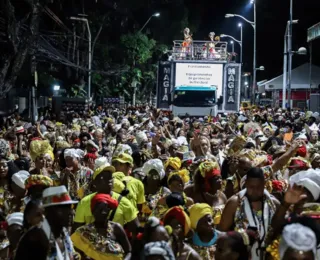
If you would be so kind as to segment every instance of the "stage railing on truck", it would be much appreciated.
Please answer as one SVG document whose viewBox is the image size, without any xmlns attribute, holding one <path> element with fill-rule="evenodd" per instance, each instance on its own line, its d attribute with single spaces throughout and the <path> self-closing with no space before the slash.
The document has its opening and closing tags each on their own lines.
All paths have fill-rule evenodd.
<svg viewBox="0 0 320 260">
<path fill-rule="evenodd" d="M 186 44 L 184 40 L 174 40 L 174 45 L 172 51 L 172 60 L 204 60 L 220 62 L 230 62 L 232 57 L 232 53 L 228 53 L 227 48 L 229 43 L 218 41 L 219 42 L 203 41 L 194 41 L 191 43 Z"/>
</svg>

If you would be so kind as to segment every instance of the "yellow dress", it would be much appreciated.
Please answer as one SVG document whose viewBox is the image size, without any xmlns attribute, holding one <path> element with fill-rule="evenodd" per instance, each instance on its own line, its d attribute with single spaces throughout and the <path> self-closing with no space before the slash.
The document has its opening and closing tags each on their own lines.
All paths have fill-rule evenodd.
<svg viewBox="0 0 320 260">
<path fill-rule="evenodd" d="M 100 235 L 97 231 L 93 223 L 92 224 L 86 225 L 77 229 L 75 233 L 71 237 L 74 246 L 81 251 L 88 257 L 92 259 L 103 260 L 120 260 L 124 259 L 124 252 L 122 246 L 116 241 L 111 238 L 112 227 L 110 223 L 108 223 L 107 233 L 106 236 Z"/>
</svg>

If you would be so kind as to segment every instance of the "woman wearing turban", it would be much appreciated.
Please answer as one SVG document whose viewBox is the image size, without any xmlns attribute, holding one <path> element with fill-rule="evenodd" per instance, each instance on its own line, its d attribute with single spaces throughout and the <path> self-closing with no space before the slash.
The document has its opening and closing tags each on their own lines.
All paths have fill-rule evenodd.
<svg viewBox="0 0 320 260">
<path fill-rule="evenodd" d="M 51 162 L 52 161 L 54 160 L 53 151 L 52 147 L 51 147 L 49 142 L 46 140 L 33 140 L 30 144 L 30 155 L 32 160 L 35 164 L 35 168 L 30 171 L 31 175 L 35 174 L 39 174 L 48 175 L 48 173 L 46 167 L 46 158 L 49 158 Z"/>
<path fill-rule="evenodd" d="M 184 242 L 185 239 L 188 235 L 191 229 L 191 223 L 189 217 L 182 207 L 176 206 L 169 209 L 166 213 L 163 219 L 164 225 L 171 227 L 172 231 L 171 235 L 173 239 L 172 246 L 173 252 L 177 260 L 178 259 L 201 259 L 197 252 Z"/>
<path fill-rule="evenodd" d="M 194 230 L 194 234 L 190 242 L 190 246 L 200 255 L 203 260 L 209 260 L 214 259 L 214 256 L 217 239 L 220 237 L 221 233 L 214 228 L 213 217 L 212 218 L 213 213 L 212 208 L 208 204 L 202 203 L 195 204 L 189 209 L 190 215 L 191 228 Z"/>
<path fill-rule="evenodd" d="M 94 223 L 83 226 L 77 229 L 71 237 L 74 245 L 82 254 L 86 258 L 104 260 L 115 260 L 130 259 L 131 255 L 131 246 L 124 230 L 120 224 L 110 221 L 109 220 L 116 210 L 118 206 L 118 201 L 114 199 L 108 194 L 97 193 L 91 200 L 91 211 L 95 219 Z"/>
<path fill-rule="evenodd" d="M 162 220 L 163 215 L 168 208 L 169 207 L 170 207 L 167 203 L 167 199 L 170 195 L 177 194 L 181 195 L 183 199 L 183 204 L 179 204 L 182 206 L 182 205 L 186 207 L 187 208 L 194 204 L 192 198 L 186 196 L 184 192 L 185 183 L 186 185 L 190 180 L 190 174 L 188 170 L 186 169 L 181 169 L 183 170 L 175 171 L 171 172 L 167 180 L 169 189 L 172 193 L 160 199 L 157 204 L 157 207 L 153 210 L 152 215 L 157 217 Z"/>
<path fill-rule="evenodd" d="M 315 233 L 308 227 L 302 225 L 297 223 L 286 225 L 282 233 L 282 238 L 281 236 L 279 247 L 279 251 L 280 259 L 283 260 L 299 259 L 310 260 L 316 259 L 317 242 Z"/>
<path fill-rule="evenodd" d="M 158 202 L 162 197 L 164 197 L 170 193 L 170 190 L 165 187 L 161 186 L 161 182 L 165 177 L 165 173 L 161 159 L 152 159 L 143 164 L 142 171 L 146 176 L 144 180 L 145 190 L 146 201 L 142 207 L 142 213 L 140 217 L 140 222 L 145 223 L 148 218 L 151 214 L 153 209 L 155 209 Z"/>
<path fill-rule="evenodd" d="M 43 175 L 31 175 L 26 179 L 25 184 L 25 188 L 27 191 L 27 196 L 25 199 L 26 204 L 31 200 L 41 200 L 42 198 L 42 192 L 47 188 L 53 186 L 53 182 L 51 178 L 47 176 Z"/>
<path fill-rule="evenodd" d="M 167 177 L 170 173 L 172 171 L 176 170 L 176 171 L 180 169 L 181 168 L 181 164 L 182 164 L 180 159 L 177 157 L 169 157 L 165 163 L 164 165 L 164 169 L 166 173 L 166 175 Z"/>
<path fill-rule="evenodd" d="M 83 150 L 77 149 L 72 148 L 64 150 L 64 157 L 67 167 L 62 171 L 61 176 L 61 183 L 67 187 L 72 198 L 78 198 L 82 199 L 86 195 L 90 194 L 91 190 L 90 186 L 93 173 L 91 169 L 81 165 L 81 159 L 83 158 L 84 154 Z"/>
<path fill-rule="evenodd" d="M 194 184 L 187 187 L 185 190 L 186 195 L 191 197 L 195 203 L 205 203 L 211 206 L 214 212 L 214 224 L 219 224 L 223 208 L 227 201 L 227 198 L 221 190 L 222 186 L 222 181 L 220 169 L 219 164 L 216 162 L 206 161 L 201 163 L 195 173 L 194 180 Z"/>
</svg>

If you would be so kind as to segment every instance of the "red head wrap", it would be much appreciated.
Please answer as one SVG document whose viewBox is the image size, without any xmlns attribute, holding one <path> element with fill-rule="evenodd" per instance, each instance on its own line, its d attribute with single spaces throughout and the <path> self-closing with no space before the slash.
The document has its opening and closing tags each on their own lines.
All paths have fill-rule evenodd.
<svg viewBox="0 0 320 260">
<path fill-rule="evenodd" d="M 269 155 L 268 153 L 267 157 L 267 161 L 265 166 L 272 165 L 273 163 L 272 155 Z"/>
<path fill-rule="evenodd" d="M 297 168 L 301 169 L 306 168 L 308 167 L 307 163 L 300 159 L 293 159 L 290 164 L 288 168 Z"/>
<path fill-rule="evenodd" d="M 274 192 L 284 192 L 285 186 L 283 182 L 278 180 L 272 180 L 272 188 Z"/>
<path fill-rule="evenodd" d="M 108 194 L 97 193 L 92 199 L 91 202 L 91 210 L 92 212 L 94 208 L 97 203 L 104 203 L 108 204 L 108 207 L 112 209 L 116 209 L 118 206 L 118 201 L 114 199 Z"/>
<path fill-rule="evenodd" d="M 306 157 L 307 153 L 307 149 L 306 146 L 301 146 L 297 151 L 297 155 L 302 157 Z"/>
<path fill-rule="evenodd" d="M 184 234 L 186 235 L 189 233 L 191 224 L 188 216 L 185 212 L 183 208 L 179 206 L 175 206 L 175 207 L 170 208 L 165 215 L 163 221 L 165 224 L 167 219 L 172 218 L 178 220 L 181 225 L 183 226 L 184 230 Z"/>
<path fill-rule="evenodd" d="M 210 191 L 211 187 L 210 182 L 209 180 L 214 177 L 218 177 L 222 175 L 221 174 L 219 166 L 216 162 L 204 162 L 199 165 L 199 169 L 202 176 L 205 180 L 205 186 L 206 192 Z"/>
<path fill-rule="evenodd" d="M 97 155 L 93 153 L 87 153 L 84 157 L 85 160 L 87 160 L 91 159 L 96 160 L 97 159 Z"/>
</svg>

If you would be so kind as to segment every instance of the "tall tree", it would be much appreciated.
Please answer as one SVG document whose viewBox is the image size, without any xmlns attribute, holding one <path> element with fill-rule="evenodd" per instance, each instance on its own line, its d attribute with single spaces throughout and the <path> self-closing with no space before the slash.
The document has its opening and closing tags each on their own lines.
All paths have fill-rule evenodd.
<svg viewBox="0 0 320 260">
<path fill-rule="evenodd" d="M 0 96 L 4 96 L 14 85 L 22 67 L 28 55 L 29 50 L 36 47 L 39 28 L 39 23 L 43 5 L 46 4 L 46 0 L 26 0 L 17 3 L 11 0 L 1 0 L 2 20 L 2 27 L 3 31 L 2 38 L 2 46 L 5 50 L 0 57 Z"/>
</svg>

